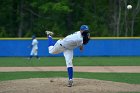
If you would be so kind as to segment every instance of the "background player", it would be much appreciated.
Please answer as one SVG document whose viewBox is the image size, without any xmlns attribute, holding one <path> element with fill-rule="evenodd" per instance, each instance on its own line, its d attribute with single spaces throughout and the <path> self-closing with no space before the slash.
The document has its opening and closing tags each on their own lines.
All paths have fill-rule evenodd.
<svg viewBox="0 0 140 93">
<path fill-rule="evenodd" d="M 77 47 L 79 47 L 81 51 L 82 49 L 83 51 L 83 45 L 87 44 L 90 38 L 89 29 L 90 28 L 86 25 L 82 25 L 80 28 L 80 31 L 78 31 L 73 34 L 69 35 L 63 39 L 58 40 L 54 45 L 52 37 L 53 33 L 54 32 L 48 31 L 46 31 L 46 32 L 48 39 L 48 49 L 50 54 L 57 54 L 63 52 L 65 59 L 67 67 L 67 70 L 69 78 L 68 83 L 68 87 L 71 87 L 73 84 L 73 62 L 72 64 L 73 56 L 73 49 Z"/>
<path fill-rule="evenodd" d="M 30 47 L 32 48 L 29 59 L 30 59 L 34 56 L 38 59 L 40 59 L 38 55 L 38 40 L 37 40 L 35 35 L 33 35 L 32 38 L 32 43 Z"/>
</svg>

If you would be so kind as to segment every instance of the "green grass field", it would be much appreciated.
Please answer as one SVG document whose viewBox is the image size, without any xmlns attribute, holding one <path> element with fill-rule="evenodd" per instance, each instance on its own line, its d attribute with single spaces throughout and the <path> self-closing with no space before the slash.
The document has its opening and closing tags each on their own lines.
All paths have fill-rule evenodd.
<svg viewBox="0 0 140 93">
<path fill-rule="evenodd" d="M 74 66 L 140 66 L 140 57 L 74 57 L 73 64 L 74 62 Z M 35 58 L 33 58 L 30 62 L 27 58 L 21 57 L 0 57 L 0 67 L 21 67 L 38 66 L 66 66 L 65 62 L 64 57 L 41 57 L 40 61 Z M 95 79 L 111 81 L 120 82 L 124 82 L 132 84 L 140 84 L 140 73 L 91 73 L 79 72 L 75 72 L 74 74 L 74 78 L 82 78 Z M 66 77 L 67 79 L 67 72 L 53 72 L 49 71 L 51 72 L 0 72 L 0 81 L 7 80 L 23 79 L 34 78 L 42 78 L 59 77 Z"/>
<path fill-rule="evenodd" d="M 74 57 L 73 62 L 74 66 L 140 66 L 140 57 Z M 37 58 L 33 58 L 30 62 L 27 58 L 21 57 L 0 57 L 0 67 L 8 67 L 21 66 L 19 67 L 28 66 L 26 67 L 33 66 L 63 66 L 67 65 L 65 63 L 64 57 L 40 57 L 42 58 L 40 60 L 35 59 Z"/>
<path fill-rule="evenodd" d="M 140 84 L 140 74 L 138 73 L 93 73 L 79 72 L 75 72 L 74 74 L 74 78 L 85 78 L 92 79 L 105 80 L 109 81 L 122 82 L 133 84 Z M 49 71 L 50 72 L 1 72 L 0 75 L 0 81 L 9 80 L 21 79 L 36 78 L 43 78 L 58 77 L 66 77 L 67 79 L 67 73 L 65 72 L 56 72 L 58 71 L 53 72 Z"/>
</svg>

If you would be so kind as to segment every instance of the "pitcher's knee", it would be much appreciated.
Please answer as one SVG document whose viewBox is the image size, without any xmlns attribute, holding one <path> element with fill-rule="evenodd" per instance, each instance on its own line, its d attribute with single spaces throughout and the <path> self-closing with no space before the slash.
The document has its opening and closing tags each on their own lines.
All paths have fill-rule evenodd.
<svg viewBox="0 0 140 93">
<path fill-rule="evenodd" d="M 49 51 L 49 54 L 53 54 L 53 52 Z"/>
<path fill-rule="evenodd" d="M 68 62 L 67 64 L 66 62 L 67 67 L 73 67 L 73 66 L 72 62 Z"/>
<path fill-rule="evenodd" d="M 60 52 L 54 51 L 49 51 L 50 54 L 58 54 Z"/>
</svg>

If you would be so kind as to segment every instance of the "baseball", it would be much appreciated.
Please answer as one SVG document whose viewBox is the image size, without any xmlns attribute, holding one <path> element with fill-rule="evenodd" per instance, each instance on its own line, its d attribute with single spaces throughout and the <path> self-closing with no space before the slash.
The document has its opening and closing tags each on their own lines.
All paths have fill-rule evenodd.
<svg viewBox="0 0 140 93">
<path fill-rule="evenodd" d="M 132 5 L 127 5 L 127 9 L 132 9 Z"/>
</svg>

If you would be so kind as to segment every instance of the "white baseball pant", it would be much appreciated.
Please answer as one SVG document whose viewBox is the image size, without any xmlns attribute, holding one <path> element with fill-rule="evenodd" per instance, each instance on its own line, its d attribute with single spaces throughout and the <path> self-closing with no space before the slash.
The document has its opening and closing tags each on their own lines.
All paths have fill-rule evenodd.
<svg viewBox="0 0 140 93">
<path fill-rule="evenodd" d="M 73 59 L 73 50 L 68 49 L 64 47 L 61 43 L 61 40 L 58 40 L 55 44 L 54 46 L 49 46 L 48 49 L 50 54 L 57 54 L 63 52 L 65 59 L 67 67 L 73 67 L 72 61 Z"/>
<path fill-rule="evenodd" d="M 31 50 L 30 56 L 31 55 L 37 56 L 38 52 L 38 50 L 34 48 Z"/>
</svg>

